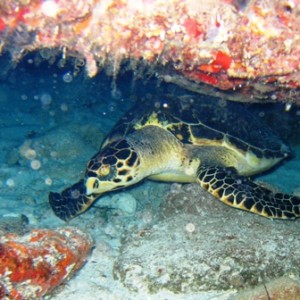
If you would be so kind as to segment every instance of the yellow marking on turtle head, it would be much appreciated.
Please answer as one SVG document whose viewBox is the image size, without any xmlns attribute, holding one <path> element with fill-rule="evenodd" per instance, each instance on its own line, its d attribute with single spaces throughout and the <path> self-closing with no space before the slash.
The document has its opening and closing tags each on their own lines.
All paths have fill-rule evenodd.
<svg viewBox="0 0 300 300">
<path fill-rule="evenodd" d="M 90 179 L 89 177 L 85 184 L 86 186 L 86 193 L 87 195 L 91 195 L 93 193 L 97 192 L 99 188 L 99 181 L 98 179 L 94 177 L 90 177 Z"/>
<path fill-rule="evenodd" d="M 94 177 L 88 177 L 85 183 L 86 189 L 86 193 L 88 196 L 92 194 L 96 195 L 100 195 L 111 190 L 119 187 L 120 183 L 117 183 L 113 181 L 103 181 L 98 178 Z"/>
<path fill-rule="evenodd" d="M 97 173 L 98 173 L 98 175 L 102 177 L 103 176 L 107 176 L 110 172 L 110 165 L 106 164 L 106 165 L 101 166 Z"/>
</svg>

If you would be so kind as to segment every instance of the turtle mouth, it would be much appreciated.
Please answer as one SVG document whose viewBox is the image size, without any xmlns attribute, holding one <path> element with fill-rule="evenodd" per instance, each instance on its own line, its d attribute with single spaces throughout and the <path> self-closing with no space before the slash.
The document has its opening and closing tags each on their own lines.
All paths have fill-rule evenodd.
<svg viewBox="0 0 300 300">
<path fill-rule="evenodd" d="M 103 181 L 96 177 L 90 177 L 85 180 L 86 195 L 88 196 L 92 195 L 99 196 L 104 193 L 114 190 L 119 189 L 125 186 L 125 185 L 117 183 L 114 181 Z"/>
<path fill-rule="evenodd" d="M 99 180 L 95 177 L 89 177 L 89 178 L 85 180 L 86 194 L 86 195 L 90 195 L 95 194 L 95 191 L 99 189 Z M 99 194 L 101 193 L 96 193 Z"/>
</svg>

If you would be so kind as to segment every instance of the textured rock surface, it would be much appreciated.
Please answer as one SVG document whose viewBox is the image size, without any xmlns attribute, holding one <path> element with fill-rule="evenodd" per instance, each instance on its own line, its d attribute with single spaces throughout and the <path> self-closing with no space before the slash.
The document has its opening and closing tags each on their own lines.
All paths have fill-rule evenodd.
<svg viewBox="0 0 300 300">
<path fill-rule="evenodd" d="M 0 215 L 0 235 L 3 235 L 8 232 L 11 232 L 19 234 L 23 234 L 29 230 L 28 225 L 29 221 L 26 215 L 22 214 L 18 215 L 10 214 L 12 215 Z"/>
<path fill-rule="evenodd" d="M 10 52 L 14 60 L 19 60 L 26 51 L 41 50 L 37 61 L 46 60 L 53 62 L 56 56 L 63 56 L 59 66 L 65 66 L 65 57 L 76 55 L 75 68 L 66 78 L 78 73 L 79 68 L 85 64 L 88 75 L 93 76 L 104 66 L 108 66 L 108 73 L 116 76 L 121 62 L 128 57 L 132 60 L 132 68 L 137 69 L 137 61 L 142 60 L 154 65 L 171 66 L 177 71 L 171 75 L 179 73 L 192 80 L 186 87 L 194 88 L 193 81 L 207 84 L 196 89 L 200 92 L 207 92 L 206 85 L 229 91 L 222 96 L 244 102 L 245 97 L 249 101 L 291 101 L 299 103 L 299 90 L 292 90 L 300 86 L 299 59 L 300 49 L 299 38 L 299 1 L 273 0 L 234 1 L 222 0 L 199 1 L 195 0 L 159 0 L 119 1 L 63 0 L 49 1 L 29 0 L 24 1 L 14 0 L 0 1 L 0 35 L 1 43 L 0 52 L 6 51 Z M 164 79 L 182 84 L 181 78 L 168 77 Z M 2 69 L 7 70 L 7 63 Z"/>
<path fill-rule="evenodd" d="M 215 290 L 241 289 L 257 285 L 288 273 L 299 275 L 298 262 L 300 258 L 300 243 L 298 236 L 300 225 L 299 221 L 292 222 L 272 221 L 252 214 L 227 207 L 206 193 L 197 185 L 182 185 L 174 184 L 161 207 L 161 219 L 151 228 L 129 232 L 125 236 L 121 254 L 115 263 L 114 270 L 115 277 L 120 279 L 131 290 L 144 289 L 154 293 L 163 288 L 176 292 L 189 292 Z"/>
<path fill-rule="evenodd" d="M 281 277 L 283 278 L 276 279 L 264 285 L 259 286 L 253 289 L 244 291 L 230 298 L 230 300 L 268 300 L 272 299 L 281 300 L 296 300 L 300 299 L 300 285 L 298 280 L 298 282 L 290 278 L 286 277 Z"/>
<path fill-rule="evenodd" d="M 74 228 L 62 228 L 54 231 L 46 230 L 33 230 L 28 234 L 23 236 L 19 236 L 15 234 L 9 234 L 3 235 L 0 239 L 0 299 L 38 299 L 51 291 L 66 280 L 84 264 L 93 244 L 91 238 L 79 230 Z"/>
</svg>

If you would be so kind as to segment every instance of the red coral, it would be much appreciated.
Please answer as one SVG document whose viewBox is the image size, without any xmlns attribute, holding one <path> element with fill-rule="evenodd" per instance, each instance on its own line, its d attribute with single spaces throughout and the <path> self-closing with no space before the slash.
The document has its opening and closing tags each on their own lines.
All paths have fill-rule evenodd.
<svg viewBox="0 0 300 300">
<path fill-rule="evenodd" d="M 231 64 L 232 60 L 232 58 L 227 54 L 221 51 L 218 51 L 216 54 L 215 59 L 209 64 L 204 64 L 199 66 L 199 69 L 202 71 L 210 73 L 218 73 L 223 70 L 228 70 Z"/>
<path fill-rule="evenodd" d="M 203 73 L 195 71 L 191 71 L 193 72 L 185 72 L 185 75 L 190 78 L 197 81 L 201 81 L 208 84 L 214 85 L 218 84 L 218 79 L 213 76 Z"/>
<path fill-rule="evenodd" d="M 0 32 L 4 30 L 6 27 L 6 25 L 2 18 L 0 18 Z"/>
<path fill-rule="evenodd" d="M 225 70 L 229 69 L 230 65 L 231 65 L 232 59 L 229 55 L 224 52 L 220 51 L 219 50 L 216 54 L 215 60 L 211 63 L 216 66 L 220 66 Z"/>
<path fill-rule="evenodd" d="M 92 242 L 90 238 L 78 230 L 70 228 L 63 228 L 55 231 L 43 230 L 34 230 L 29 234 L 25 236 L 7 235 L 0 238 L 0 298 L 5 295 L 12 299 L 31 299 L 43 296 L 51 291 L 82 266 L 92 247 Z"/>
<path fill-rule="evenodd" d="M 209 64 L 202 64 L 204 65 L 200 65 L 199 68 L 202 71 L 209 73 L 218 73 L 222 70 L 222 66 L 221 65 Z"/>
<path fill-rule="evenodd" d="M 189 18 L 184 21 L 184 26 L 188 35 L 192 37 L 198 38 L 196 37 L 200 36 L 203 33 L 200 27 L 200 26 L 196 20 Z"/>
</svg>

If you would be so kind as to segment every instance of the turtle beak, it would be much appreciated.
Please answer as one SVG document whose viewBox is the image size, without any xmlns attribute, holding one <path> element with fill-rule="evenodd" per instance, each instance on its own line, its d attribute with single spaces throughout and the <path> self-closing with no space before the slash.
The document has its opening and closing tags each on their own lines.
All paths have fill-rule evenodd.
<svg viewBox="0 0 300 300">
<path fill-rule="evenodd" d="M 86 195 L 88 196 L 93 194 L 94 195 L 99 195 L 112 190 L 117 189 L 115 188 L 119 186 L 114 182 L 110 181 L 101 181 L 96 177 L 90 177 L 85 180 Z"/>
<path fill-rule="evenodd" d="M 99 188 L 99 180 L 95 177 L 91 177 L 87 179 L 85 183 L 86 191 L 86 195 L 97 194 L 99 194 L 100 193 Z"/>
</svg>

